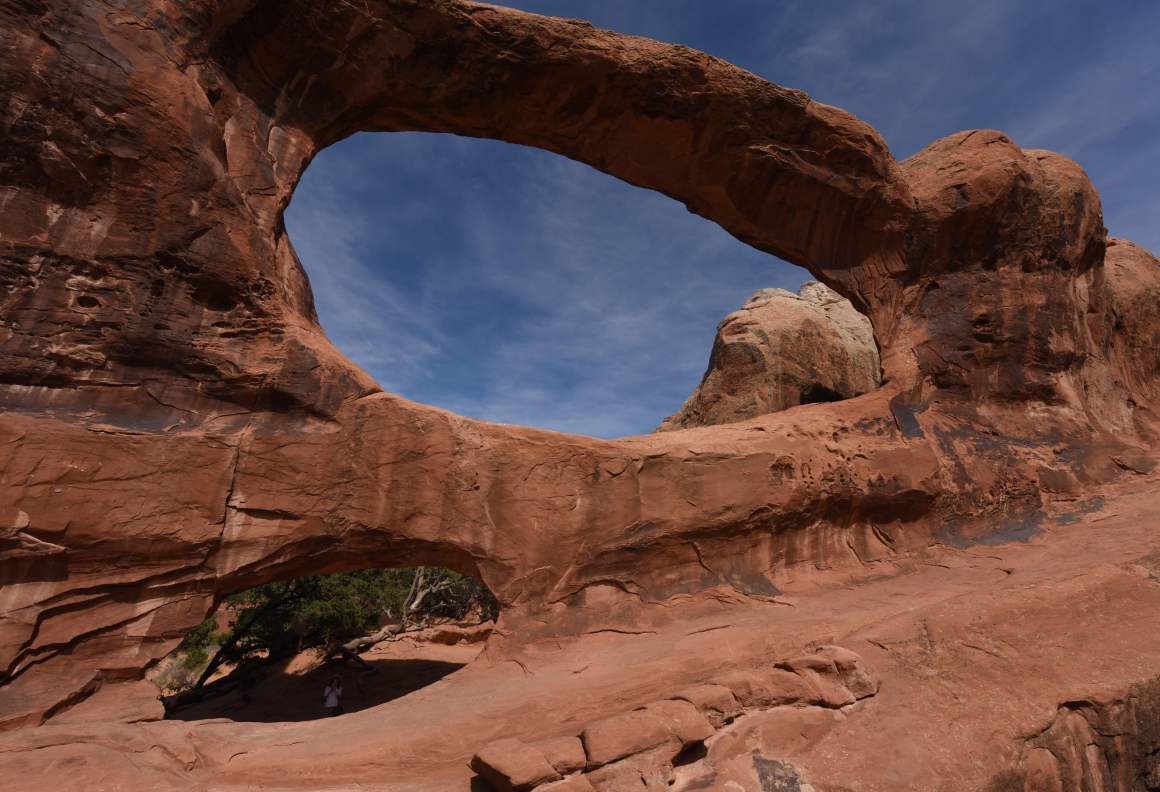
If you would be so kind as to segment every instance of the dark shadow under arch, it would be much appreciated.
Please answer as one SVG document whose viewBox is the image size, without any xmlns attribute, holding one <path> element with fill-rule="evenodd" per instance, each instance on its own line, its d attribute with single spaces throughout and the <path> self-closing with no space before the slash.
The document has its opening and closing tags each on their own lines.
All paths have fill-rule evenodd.
<svg viewBox="0 0 1160 792">
<path fill-rule="evenodd" d="M 240 684 L 237 690 L 180 708 L 166 716 L 172 720 L 194 721 L 219 718 L 242 722 L 287 722 L 323 719 L 329 716 L 321 701 L 322 692 L 328 678 L 336 673 L 342 677 L 344 686 L 344 714 L 354 713 L 384 704 L 426 687 L 464 667 L 467 663 L 433 659 L 372 659 L 367 661 L 373 670 L 327 665 L 305 674 L 295 674 L 273 669 L 260 679 Z"/>
</svg>

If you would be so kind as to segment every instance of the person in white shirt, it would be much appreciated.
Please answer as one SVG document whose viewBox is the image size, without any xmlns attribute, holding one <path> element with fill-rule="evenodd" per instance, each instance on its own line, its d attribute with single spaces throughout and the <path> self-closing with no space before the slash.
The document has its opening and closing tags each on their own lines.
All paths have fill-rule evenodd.
<svg viewBox="0 0 1160 792">
<path fill-rule="evenodd" d="M 324 703 L 330 717 L 341 715 L 343 712 L 341 700 L 343 690 L 341 678 L 336 675 L 330 679 L 324 691 Z"/>
</svg>

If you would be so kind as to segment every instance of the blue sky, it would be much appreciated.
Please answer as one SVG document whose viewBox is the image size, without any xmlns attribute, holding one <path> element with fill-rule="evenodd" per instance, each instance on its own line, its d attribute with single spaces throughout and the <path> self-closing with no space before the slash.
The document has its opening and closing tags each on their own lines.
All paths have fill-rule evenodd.
<svg viewBox="0 0 1160 792">
<path fill-rule="evenodd" d="M 388 390 L 473 417 L 608 437 L 648 432 L 683 402 L 704 371 L 716 323 L 760 287 L 795 288 L 810 276 L 804 271 L 747 247 L 669 198 L 630 186 L 560 156 L 507 144 L 441 135 L 360 134 L 321 152 L 308 169 L 286 214 L 288 230 L 313 284 L 321 321 L 331 339 Z M 1079 161 L 1101 191 L 1109 231 L 1160 252 L 1160 2 L 1061 0 L 786 0 L 514 0 L 502 4 L 540 13 L 589 19 L 599 26 L 691 46 L 718 55 L 777 83 L 806 90 L 817 100 L 846 108 L 878 128 L 899 160 L 957 129 L 1002 128 L 1024 147 L 1055 149 Z"/>
</svg>

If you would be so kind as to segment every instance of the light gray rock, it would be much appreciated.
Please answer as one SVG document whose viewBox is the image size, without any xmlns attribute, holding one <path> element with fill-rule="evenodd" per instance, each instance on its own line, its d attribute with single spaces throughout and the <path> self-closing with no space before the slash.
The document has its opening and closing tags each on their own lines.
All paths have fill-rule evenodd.
<svg viewBox="0 0 1160 792">
<path fill-rule="evenodd" d="M 870 322 L 850 302 L 819 282 L 809 280 L 796 294 L 780 288 L 763 289 L 753 294 L 739 310 L 729 315 L 719 324 L 708 367 L 701 383 L 678 412 L 666 419 L 657 431 L 737 422 L 802 404 L 851 398 L 874 389 L 880 384 L 880 361 Z"/>
</svg>

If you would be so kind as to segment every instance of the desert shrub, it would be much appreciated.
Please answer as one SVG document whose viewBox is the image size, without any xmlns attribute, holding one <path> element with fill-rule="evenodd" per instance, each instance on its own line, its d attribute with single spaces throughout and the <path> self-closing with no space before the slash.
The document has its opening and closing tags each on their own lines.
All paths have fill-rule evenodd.
<svg viewBox="0 0 1160 792">
<path fill-rule="evenodd" d="M 222 643 L 223 636 L 217 632 L 217 621 L 212 617 L 200 624 L 188 633 L 176 649 L 181 665 L 185 670 L 193 672 L 202 669 L 210 658 L 210 652 Z"/>
<path fill-rule="evenodd" d="M 151 679 L 163 694 L 173 694 L 188 689 L 193 686 L 197 679 L 199 669 L 187 667 L 184 662 L 184 656 L 179 656 L 175 661 L 164 664 L 160 671 Z"/>
</svg>

